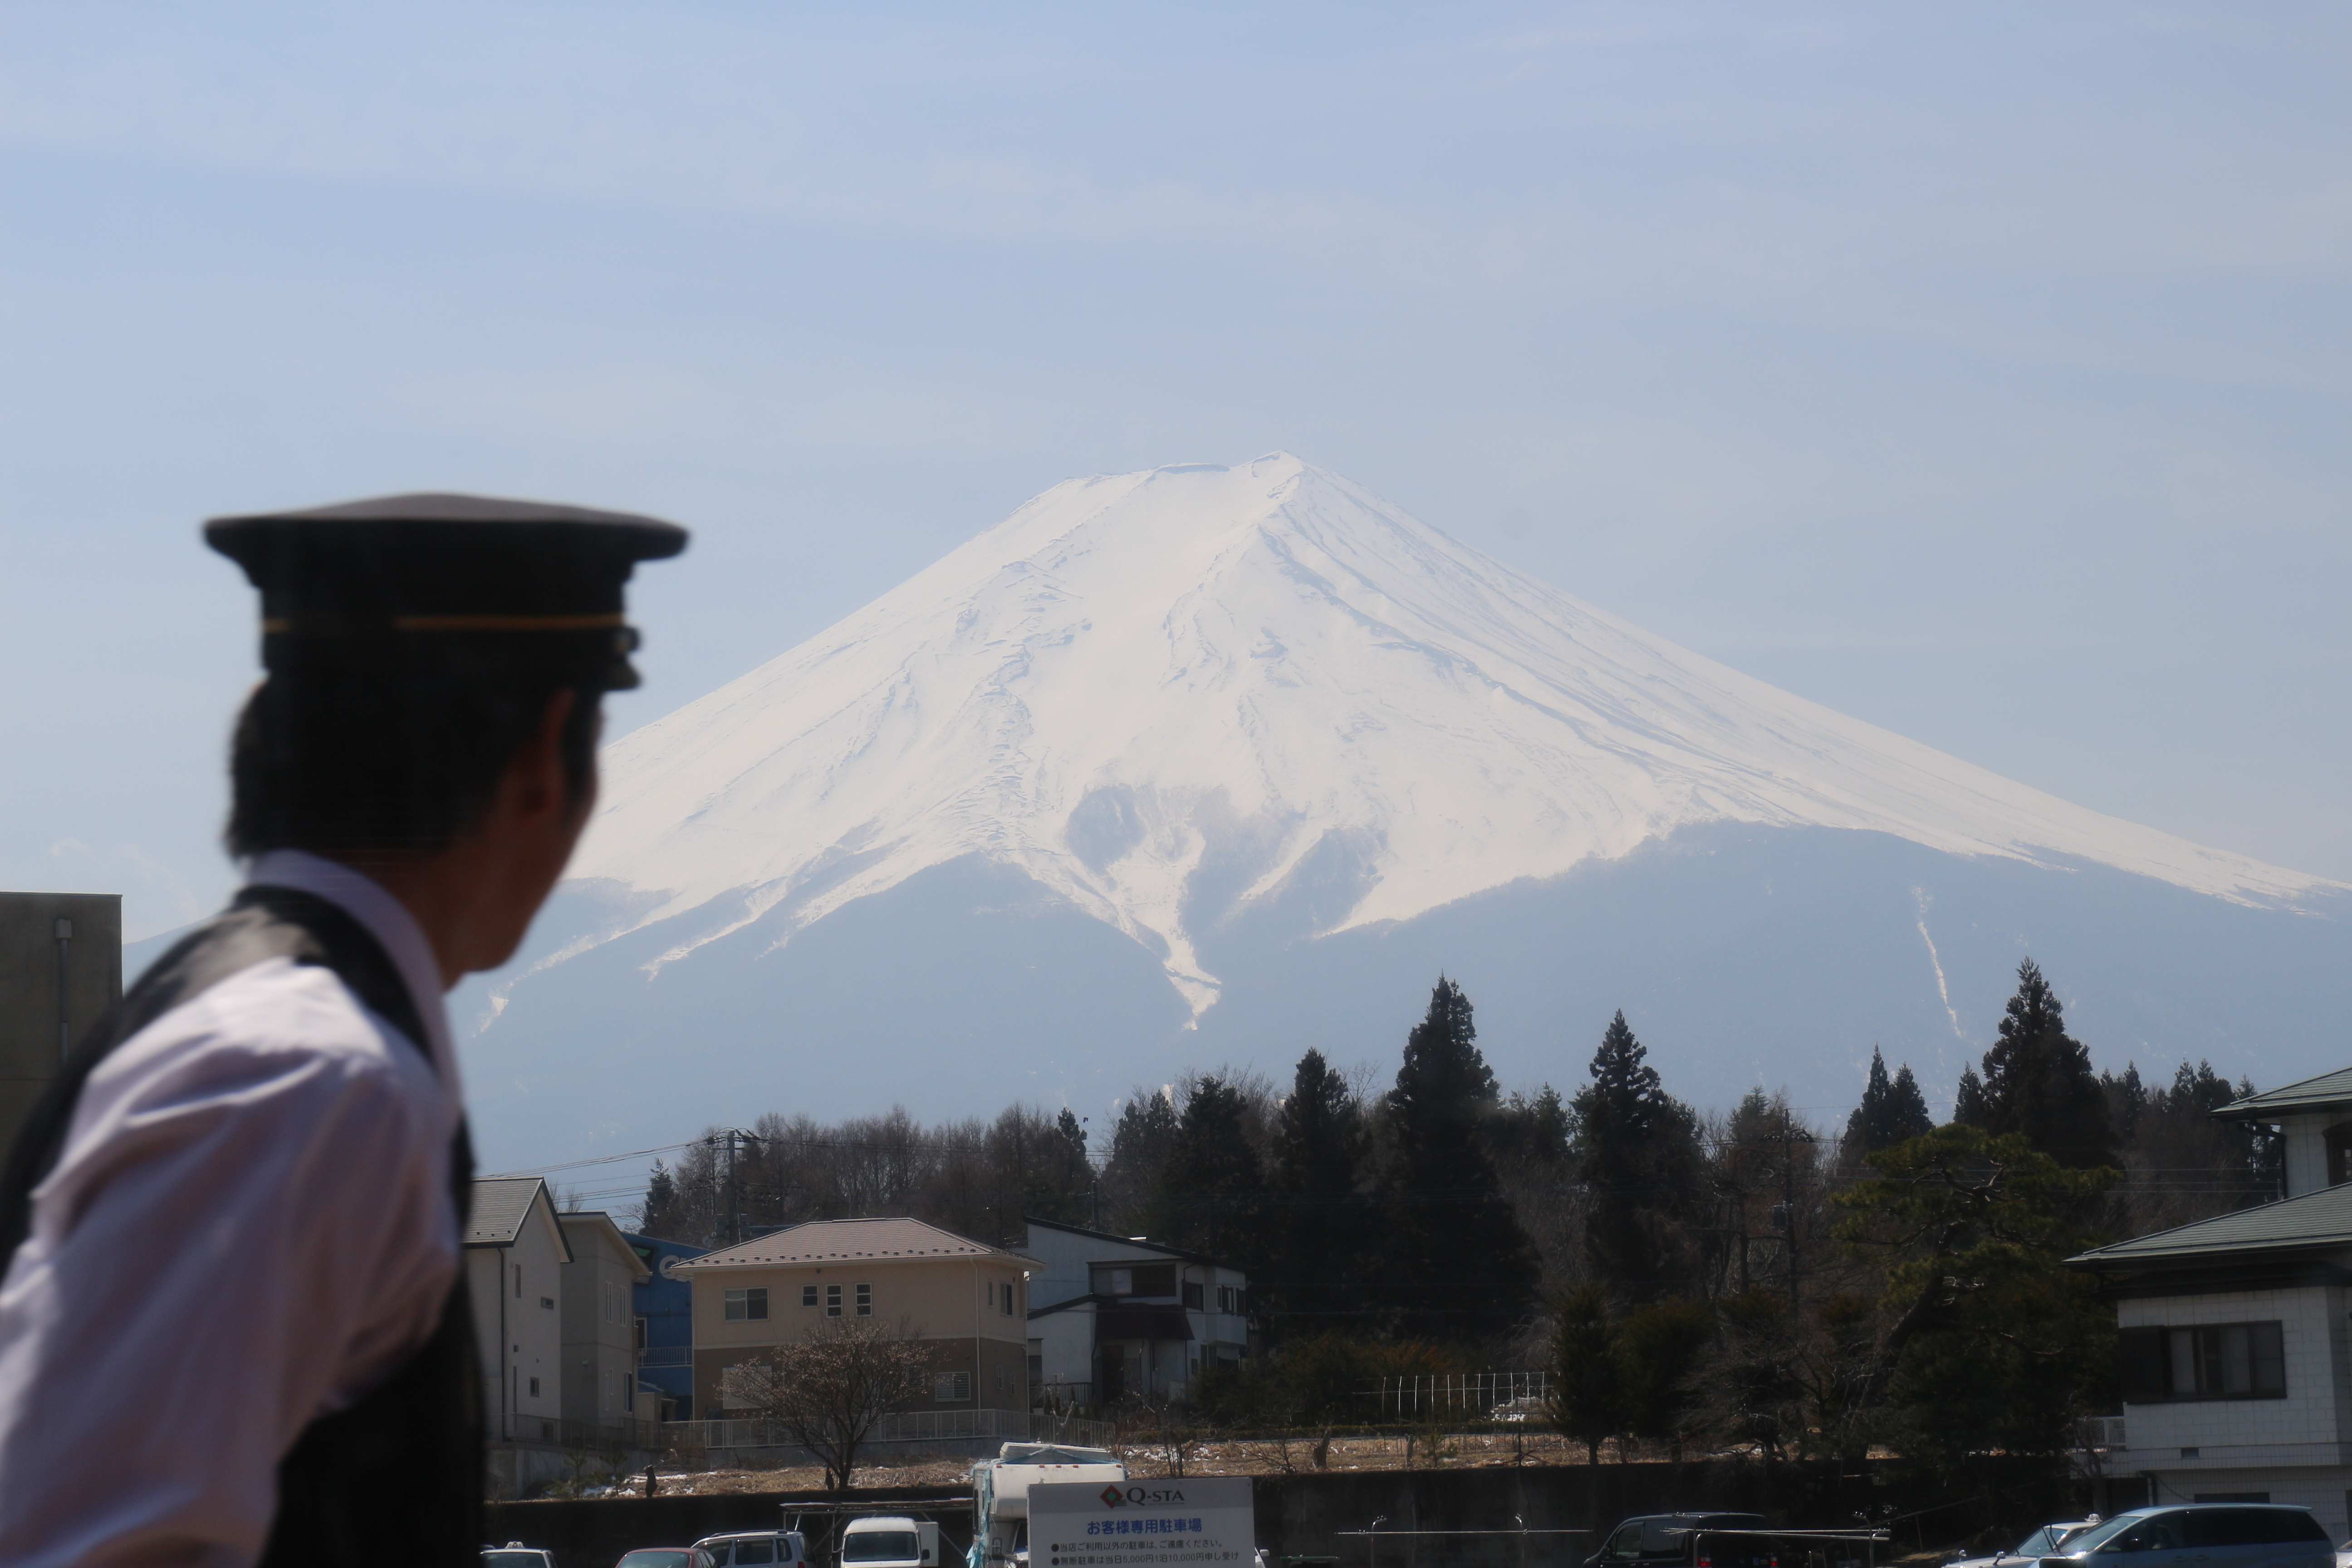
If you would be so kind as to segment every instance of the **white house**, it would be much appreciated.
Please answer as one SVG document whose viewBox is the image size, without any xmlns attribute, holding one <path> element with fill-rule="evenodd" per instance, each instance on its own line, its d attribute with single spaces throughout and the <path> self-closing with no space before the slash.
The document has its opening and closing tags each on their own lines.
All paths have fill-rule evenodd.
<svg viewBox="0 0 2352 1568">
<path fill-rule="evenodd" d="M 657 1419 L 656 1396 L 649 1394 L 640 1401 L 636 1378 L 637 1331 L 634 1304 L 634 1287 L 651 1279 L 651 1271 L 610 1215 L 598 1210 L 559 1214 L 570 1257 L 561 1268 L 562 1407 L 566 1421 L 596 1427 L 619 1428 L 632 1418 Z"/>
<path fill-rule="evenodd" d="M 2282 1200 L 2093 1250 L 2069 1261 L 2097 1275 L 2117 1310 L 2122 1342 L 2125 1447 L 2110 1445 L 2107 1468 L 2147 1477 L 2155 1500 L 2262 1500 L 2307 1505 L 2337 1541 L 2352 1533 L 2352 1184 L 2347 1182 L 2347 1150 L 2352 1147 L 2352 1068 L 2235 1101 L 2218 1115 L 2279 1126 L 2285 1138 L 2286 1196 Z"/>
<path fill-rule="evenodd" d="M 1237 1364 L 1249 1354 L 1247 1278 L 1242 1270 L 1192 1252 L 1029 1216 L 1024 1251 L 1044 1267 L 1030 1283 L 1028 1321 L 1031 1381 L 1043 1398 L 1071 1407 L 1103 1407 L 1131 1400 L 1155 1404 L 1188 1398 L 1192 1380 L 1205 1365 Z"/>
<path fill-rule="evenodd" d="M 544 1182 L 537 1177 L 481 1179 L 473 1183 L 467 1226 L 463 1243 L 485 1385 L 485 1423 L 491 1443 L 557 1442 L 562 1419 L 561 1275 L 572 1255 Z"/>
</svg>

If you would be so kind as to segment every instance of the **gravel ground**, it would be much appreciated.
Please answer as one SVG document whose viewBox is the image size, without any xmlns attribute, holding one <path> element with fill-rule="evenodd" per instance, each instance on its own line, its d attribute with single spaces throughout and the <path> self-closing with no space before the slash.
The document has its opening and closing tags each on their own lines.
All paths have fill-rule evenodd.
<svg viewBox="0 0 2352 1568">
<path fill-rule="evenodd" d="M 1433 1455 L 1427 1441 L 1394 1436 L 1331 1438 L 1323 1468 L 1332 1470 L 1483 1467 L 1580 1462 L 1584 1449 L 1553 1433 L 1531 1431 L 1522 1434 L 1479 1433 L 1442 1437 Z M 1311 1439 L 1285 1442 L 1254 1440 L 1205 1443 L 1187 1447 L 1181 1463 L 1165 1445 L 1125 1444 L 1118 1450 L 1138 1479 L 1177 1474 L 1214 1475 L 1278 1474 L 1316 1469 Z M 824 1484 L 821 1468 L 803 1467 L 662 1473 L 659 1489 L 665 1494 L 758 1493 L 818 1489 Z M 951 1459 L 859 1467 L 853 1480 L 857 1488 L 925 1486 L 959 1489 L 966 1483 L 972 1460 Z"/>
</svg>

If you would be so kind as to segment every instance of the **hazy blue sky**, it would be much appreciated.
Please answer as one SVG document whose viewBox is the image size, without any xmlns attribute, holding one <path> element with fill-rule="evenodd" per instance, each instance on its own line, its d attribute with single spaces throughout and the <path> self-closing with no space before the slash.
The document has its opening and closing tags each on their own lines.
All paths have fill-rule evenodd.
<svg viewBox="0 0 2352 1568">
<path fill-rule="evenodd" d="M 225 724 L 253 670 L 253 602 L 237 572 L 195 542 L 205 514 L 415 488 L 462 488 L 649 510 L 694 527 L 694 551 L 642 579 L 647 688 L 614 704 L 625 730 L 793 645 L 1065 476 L 1294 449 L 1581 596 L 1764 679 L 2095 807 L 2280 863 L 2352 879 L 2347 506 L 2352 488 L 2352 10 L 2332 4 L 816 6 L 813 5 L 5 5 L 0 27 L 0 886 L 122 889 L 133 936 L 194 919 L 228 884 L 215 834 Z"/>
</svg>

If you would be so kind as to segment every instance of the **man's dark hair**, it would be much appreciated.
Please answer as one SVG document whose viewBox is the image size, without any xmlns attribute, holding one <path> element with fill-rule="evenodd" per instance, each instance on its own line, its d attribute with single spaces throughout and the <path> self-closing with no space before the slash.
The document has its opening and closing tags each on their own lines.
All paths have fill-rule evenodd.
<svg viewBox="0 0 2352 1568">
<path fill-rule="evenodd" d="M 276 848 L 299 848 L 334 858 L 429 857 L 459 839 L 479 823 L 514 755 L 536 732 L 556 694 L 569 686 L 576 697 L 560 736 L 561 757 L 572 800 L 582 801 L 593 782 L 601 687 L 578 685 L 560 675 L 511 667 L 485 668 L 474 658 L 454 658 L 376 668 L 308 668 L 273 672 L 250 696 L 236 726 L 231 758 L 233 802 L 224 840 L 233 858 L 249 858 Z"/>
</svg>

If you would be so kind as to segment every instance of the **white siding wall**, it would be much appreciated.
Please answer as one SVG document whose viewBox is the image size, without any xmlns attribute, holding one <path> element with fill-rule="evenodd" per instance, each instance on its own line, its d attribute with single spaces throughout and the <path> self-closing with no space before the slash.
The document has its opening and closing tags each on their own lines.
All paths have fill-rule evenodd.
<svg viewBox="0 0 2352 1568">
<path fill-rule="evenodd" d="M 2291 1197 L 2323 1189 L 2327 1184 L 2325 1137 L 2327 1129 L 2348 1119 L 2339 1111 L 2285 1118 L 2279 1123 L 2285 1138 L 2284 1173 L 2286 1194 Z"/>
<path fill-rule="evenodd" d="M 2127 1440 L 2136 1461 L 2151 1465 L 2186 1447 L 2199 1447 L 2204 1458 L 2226 1461 L 2228 1456 L 2211 1450 L 2253 1446 L 2335 1444 L 2343 1440 L 2345 1395 L 2341 1335 L 2336 1331 L 2345 1291 L 2330 1287 L 2312 1286 L 2267 1290 L 2126 1300 L 2117 1303 L 2119 1327 L 2184 1326 L 2275 1320 L 2281 1321 L 2287 1393 L 2284 1398 L 2134 1404 L 2127 1406 Z"/>
</svg>

